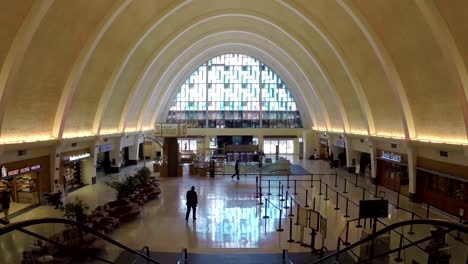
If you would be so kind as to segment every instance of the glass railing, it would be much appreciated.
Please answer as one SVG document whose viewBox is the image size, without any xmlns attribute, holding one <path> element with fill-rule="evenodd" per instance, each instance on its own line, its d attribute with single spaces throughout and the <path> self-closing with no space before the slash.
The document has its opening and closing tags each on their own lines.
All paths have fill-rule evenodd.
<svg viewBox="0 0 468 264">
<path fill-rule="evenodd" d="M 443 220 L 425 219 L 418 219 L 404 221 L 387 226 L 384 223 L 377 221 L 376 224 L 379 230 L 374 233 L 373 228 L 361 228 L 360 232 L 359 240 L 352 244 L 345 243 L 345 239 L 342 238 L 346 231 L 343 232 L 338 242 L 337 252 L 329 255 L 313 263 L 326 263 L 326 261 L 334 260 L 340 263 L 467 263 L 468 257 L 468 245 L 463 239 L 463 235 L 468 234 L 468 225 Z M 356 222 L 353 219 L 350 223 Z"/>
<path fill-rule="evenodd" d="M 145 248 L 139 251 L 134 250 L 110 238 L 105 234 L 105 230 L 95 230 L 90 226 L 66 219 L 52 218 L 43 218 L 19 222 L 0 227 L 0 263 L 160 263 L 149 257 L 149 248 Z"/>
</svg>

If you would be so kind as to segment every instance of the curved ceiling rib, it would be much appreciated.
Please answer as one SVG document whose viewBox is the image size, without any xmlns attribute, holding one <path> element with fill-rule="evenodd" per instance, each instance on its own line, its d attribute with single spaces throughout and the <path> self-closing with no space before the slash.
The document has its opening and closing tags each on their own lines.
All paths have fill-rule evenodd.
<svg viewBox="0 0 468 264">
<path fill-rule="evenodd" d="M 445 22 L 434 3 L 431 1 L 415 1 L 422 14 L 430 27 L 437 42 L 443 54 L 451 68 L 450 71 L 452 75 L 461 105 L 467 138 L 464 140 L 468 139 L 468 72 L 460 52 Z"/>
<path fill-rule="evenodd" d="M 256 47 L 240 43 L 230 43 L 219 45 L 205 49 L 203 52 L 197 52 L 198 55 L 194 57 L 190 56 L 190 61 L 187 63 L 180 63 L 178 59 L 185 54 L 179 55 L 168 68 L 161 79 L 168 82 L 159 82 L 150 98 L 152 102 L 156 94 L 161 94 L 157 103 L 163 104 L 157 107 L 158 111 L 152 111 L 152 107 L 147 108 L 146 112 L 143 107 L 143 114 L 153 112 L 149 121 L 153 123 L 157 117 L 163 118 L 167 115 L 169 108 L 181 86 L 195 69 L 211 58 L 230 52 L 239 52 L 256 58 L 265 63 L 277 73 L 287 85 L 297 104 L 302 106 L 306 105 L 306 109 L 302 109 L 298 108 L 301 114 L 303 121 L 307 124 L 311 114 L 316 114 L 310 110 L 310 106 L 304 103 L 304 96 L 301 89 L 291 89 L 291 87 L 298 87 L 297 82 L 283 64 L 277 61 L 268 53 Z M 179 65 L 184 65 L 182 69 L 178 68 Z M 171 74 L 176 72 L 179 74 Z"/>
<path fill-rule="evenodd" d="M 372 30 L 370 26 L 367 24 L 365 19 L 349 0 L 336 0 L 339 5 L 347 12 L 359 28 L 366 38 L 380 62 L 398 100 L 400 107 L 399 109 L 401 113 L 403 121 L 403 126 L 406 140 L 416 137 L 416 132 L 411 108 L 402 82 L 395 65 L 392 60 L 386 49 L 377 36 Z"/>
<path fill-rule="evenodd" d="M 339 49 L 339 45 L 333 39 L 330 34 L 328 34 L 324 28 L 319 26 L 317 22 L 313 22 L 307 17 L 295 8 L 281 0 L 274 0 L 279 3 L 293 12 L 300 17 L 316 32 L 317 32 L 328 45 L 338 59 L 341 65 L 348 77 L 351 82 L 360 104 L 361 110 L 365 117 L 367 122 L 368 132 L 370 134 L 375 134 L 376 132 L 375 124 L 372 112 L 370 108 L 368 100 L 366 95 L 363 90 L 359 79 L 355 73 L 351 70 L 348 62 L 346 61 L 342 51 Z"/>
<path fill-rule="evenodd" d="M 175 7 L 149 26 L 149 28 L 145 29 L 141 37 L 135 41 L 131 48 L 126 54 L 125 58 L 120 65 L 115 68 L 111 76 L 107 82 L 102 95 L 99 101 L 98 107 L 94 119 L 92 133 L 95 134 L 100 134 L 101 122 L 103 114 L 108 104 L 115 85 L 120 75 L 124 69 L 131 57 L 147 36 L 152 31 L 166 19 L 174 13 L 193 1 L 187 0 L 180 4 Z"/>
<path fill-rule="evenodd" d="M 11 89 L 14 89 L 13 84 L 17 77 L 17 72 L 23 61 L 24 55 L 28 48 L 33 37 L 47 12 L 54 2 L 53 0 L 45 0 L 41 1 L 33 1 L 33 4 L 17 33 L 11 45 L 0 72 L 0 137 L 3 126 L 3 120 L 6 105 L 5 102 L 9 96 Z"/>
<path fill-rule="evenodd" d="M 231 14 L 225 15 L 213 16 L 200 21 L 193 24 L 180 33 L 165 45 L 157 55 L 153 55 L 154 59 L 145 66 L 141 74 L 135 84 L 131 89 L 132 96 L 128 97 L 126 102 L 125 107 L 122 112 L 119 129 L 119 131 L 125 131 L 125 126 L 128 116 L 128 110 L 134 99 L 135 101 L 135 97 L 141 89 L 140 87 L 144 79 L 150 71 L 151 65 L 153 65 L 164 52 L 178 39 L 182 37 L 185 33 L 198 26 L 205 22 L 219 18 L 224 17 L 233 16 L 246 16 L 252 19 L 260 19 L 258 18 L 249 16 L 241 14 Z M 333 84 L 329 77 L 329 73 L 326 72 L 326 68 L 322 64 L 317 61 L 315 57 L 311 54 L 302 46 L 300 46 L 303 51 L 307 53 L 308 56 L 320 73 L 324 79 L 329 89 L 338 101 L 337 104 L 344 118 L 344 127 L 349 129 L 349 126 L 343 104 L 340 96 L 336 91 Z M 330 129 L 330 122 L 328 117 L 327 120 L 327 125 Z M 288 35 L 289 38 L 294 41 L 293 37 Z M 263 22 L 268 23 L 266 20 L 260 20 Z M 295 43 L 299 45 L 298 41 Z M 279 29 L 276 25 L 275 28 Z"/>
<path fill-rule="evenodd" d="M 274 43 L 268 39 L 257 35 L 250 32 L 236 31 L 225 31 L 212 34 L 204 37 L 185 49 L 185 51 L 179 57 L 183 56 L 187 51 L 195 49 L 196 46 L 204 45 L 203 43 L 208 41 L 211 39 L 224 39 L 223 36 L 227 36 L 231 39 L 238 41 L 242 39 L 241 36 L 246 35 L 250 39 L 259 39 L 259 43 L 266 43 L 272 46 L 281 53 L 294 64 L 297 69 L 305 76 L 305 74 L 297 64 L 284 50 L 279 47 Z M 321 112 L 322 116 L 326 123 L 326 127 L 331 125 L 330 124 L 328 113 L 327 109 L 323 105 L 320 95 L 316 92 L 314 88 L 311 88 L 315 102 L 319 107 L 319 112 Z M 141 128 L 145 114 L 146 114 L 144 110 L 150 105 L 152 105 L 147 100 L 142 108 L 138 123 L 137 128 Z M 315 111 L 308 111 L 309 114 L 312 115 L 312 121 L 316 126 L 319 124 Z M 157 63 L 157 58 L 155 58 L 149 66 L 145 72 L 150 72 L 151 67 Z M 309 87 L 314 87 L 310 82 L 309 78 L 305 78 Z M 154 120 L 157 113 L 160 109 L 158 111 L 154 111 L 154 117 L 150 120 Z M 200 65 L 193 65 L 194 68 Z M 310 110 L 310 106 L 306 106 L 309 110 Z M 153 111 L 151 107 L 148 111 Z M 160 86 L 158 82 L 156 87 Z M 140 84 L 144 83 L 143 79 Z M 185 65 L 185 63 L 181 63 L 181 65 Z M 174 71 L 178 71 L 178 69 L 174 69 Z M 178 91 L 179 87 L 176 87 L 177 91 Z M 297 91 L 301 93 L 303 91 Z M 166 74 L 168 71 L 166 69 Z M 195 70 L 195 68 L 191 71 Z M 302 115 L 305 117 L 306 115 Z M 246 43 L 243 44 L 247 45 Z"/>
<path fill-rule="evenodd" d="M 96 27 L 96 31 L 84 46 L 81 51 L 78 57 L 74 62 L 63 89 L 57 109 L 55 117 L 54 124 L 52 131 L 52 136 L 58 138 L 62 138 L 64 126 L 72 101 L 75 92 L 83 72 L 89 61 L 93 53 L 106 31 L 107 31 L 114 21 L 125 9 L 133 0 L 126 0 L 122 2 L 116 2 L 107 16 L 101 20 L 100 26 Z"/>
</svg>

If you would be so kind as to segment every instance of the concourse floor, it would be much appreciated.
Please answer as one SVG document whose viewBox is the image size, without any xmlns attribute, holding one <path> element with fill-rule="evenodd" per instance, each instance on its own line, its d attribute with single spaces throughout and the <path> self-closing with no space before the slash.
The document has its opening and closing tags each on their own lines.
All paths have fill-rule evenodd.
<svg viewBox="0 0 468 264">
<path fill-rule="evenodd" d="M 278 179 L 283 179 L 284 186 L 286 177 L 276 176 L 264 177 L 262 182 L 263 194 L 267 194 L 267 180 L 270 179 L 271 191 L 272 195 L 262 197 L 270 199 L 269 206 L 265 214 L 264 206 L 259 206 L 255 191 L 256 183 L 255 176 L 242 175 L 239 181 L 231 179 L 229 175 L 212 178 L 187 175 L 175 178 L 160 178 L 162 193 L 160 198 L 144 204 L 142 214 L 135 219 L 124 223 L 110 234 L 112 238 L 134 249 L 139 249 L 148 245 L 151 251 L 166 252 L 179 252 L 183 247 L 194 253 L 215 253 L 219 252 L 240 253 L 279 253 L 284 247 L 291 252 L 307 252 L 311 249 L 296 243 L 288 243 L 290 221 L 295 224 L 296 218 L 287 217 L 290 211 L 284 209 L 284 204 L 278 196 Z M 339 173 L 336 188 L 334 175 L 314 176 L 314 187 L 310 189 L 310 176 L 297 176 L 291 177 L 289 193 L 293 193 L 293 182 L 296 180 L 298 194 L 290 196 L 301 206 L 305 206 L 305 189 L 309 190 L 308 203 L 311 207 L 314 200 L 317 211 L 327 217 L 327 237 L 324 245 L 331 250 L 336 250 L 337 238 L 343 231 L 347 221 L 357 217 L 358 208 L 350 203 L 349 208 L 349 218 L 345 218 L 345 199 L 341 197 L 344 186 L 344 179 L 355 182 L 355 176 L 341 170 L 331 170 L 325 161 L 297 160 L 290 156 L 294 164 L 300 165 L 307 171 L 317 174 Z M 91 209 L 115 199 L 114 190 L 107 186 L 106 182 L 115 179 L 121 179 L 136 172 L 143 164 L 125 168 L 120 173 L 108 176 L 98 175 L 97 184 L 86 186 L 68 195 L 63 202 L 72 201 L 77 198 L 84 200 Z M 63 211 L 56 210 L 51 206 L 40 206 L 10 220 L 13 222 L 42 217 L 63 217 Z M 198 194 L 199 205 L 197 209 L 197 218 L 194 222 L 191 216 L 186 224 L 185 217 L 186 210 L 185 194 L 194 185 Z M 411 213 L 391 207 L 389 211 L 389 218 L 382 221 L 387 224 L 411 218 Z M 420 215 L 426 215 L 426 207 L 409 202 L 407 197 L 401 196 L 399 206 Z M 346 198 L 357 203 L 362 197 L 362 188 L 356 187 L 348 182 Z M 349 233 L 351 243 L 357 241 L 361 236 L 362 229 L 353 228 Z M 365 179 L 359 178 L 357 183 L 373 193 L 374 187 Z M 433 210 L 429 213 L 431 217 L 457 220 Z M 292 235 L 294 240 L 300 240 L 300 227 L 293 225 Z M 396 203 L 396 196 L 386 189 L 385 196 L 392 202 Z M 310 244 L 310 229 L 305 229 L 303 242 Z M 0 239 L 0 248 L 6 249 L 12 247 L 5 240 Z M 322 195 L 319 195 L 318 181 L 320 178 L 323 183 Z M 340 209 L 336 211 L 336 190 L 340 195 L 338 203 Z M 317 235 L 316 248 L 321 245 L 321 235 Z M 324 200 L 326 187 L 328 190 L 329 200 Z M 284 231 L 277 233 L 280 221 Z M 268 215 L 269 219 L 264 219 L 263 215 Z M 366 198 L 372 198 L 368 192 Z M 280 218 L 280 211 L 275 206 L 282 209 Z M 379 192 L 385 190 L 380 187 Z M 292 213 L 296 213 L 295 206 Z M 120 253 L 116 252 L 114 258 Z"/>
</svg>

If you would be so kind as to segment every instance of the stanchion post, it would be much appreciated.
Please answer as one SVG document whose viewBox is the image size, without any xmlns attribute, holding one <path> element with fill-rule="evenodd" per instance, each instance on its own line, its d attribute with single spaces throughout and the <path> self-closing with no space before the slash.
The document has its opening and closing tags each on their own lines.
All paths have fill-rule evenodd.
<svg viewBox="0 0 468 264">
<path fill-rule="evenodd" d="M 263 219 L 266 219 L 270 217 L 267 215 L 268 207 L 268 200 L 269 199 L 265 198 L 265 216 L 264 214 Z"/>
<path fill-rule="evenodd" d="M 349 198 L 346 198 L 346 203 L 345 216 L 343 217 L 348 218 L 350 217 L 348 213 Z"/>
<path fill-rule="evenodd" d="M 268 191 L 267 195 L 272 195 L 271 190 L 271 184 L 269 179 L 268 182 Z"/>
<path fill-rule="evenodd" d="M 256 198 L 259 198 L 258 191 L 259 186 L 258 185 L 258 176 L 256 176 Z"/>
<path fill-rule="evenodd" d="M 315 207 L 316 203 L 316 200 L 314 196 L 313 199 L 313 206 L 312 208 L 315 212 L 316 205 Z"/>
<path fill-rule="evenodd" d="M 287 209 L 289 208 L 288 203 L 288 194 L 289 196 L 288 191 L 286 191 L 286 194 L 283 201 L 285 201 L 285 206 L 282 208 Z"/>
<path fill-rule="evenodd" d="M 303 207 L 308 208 L 309 207 L 308 202 L 308 191 L 306 188 L 305 202 L 305 206 Z"/>
<path fill-rule="evenodd" d="M 363 186 L 362 188 L 362 192 L 363 190 L 362 195 L 362 200 L 365 200 L 365 194 L 366 190 Z"/>
<path fill-rule="evenodd" d="M 284 193 L 284 187 L 285 186 L 281 185 L 281 196 L 280 200 L 281 202 L 285 201 L 284 196 L 283 197 Z"/>
<path fill-rule="evenodd" d="M 354 227 L 358 228 L 362 228 L 361 221 L 361 220 L 359 217 L 357 225 Z"/>
<path fill-rule="evenodd" d="M 347 221 L 346 226 L 345 240 L 343 244 L 344 246 L 348 246 L 350 245 L 349 240 L 349 221 Z"/>
<path fill-rule="evenodd" d="M 400 239 L 399 246 L 400 250 L 398 250 L 398 254 L 396 258 L 393 260 L 398 263 L 403 261 L 403 258 L 401 258 L 401 248 L 403 244 L 403 234 L 400 235 Z"/>
<path fill-rule="evenodd" d="M 299 218 L 300 210 L 300 206 L 296 206 L 296 221 L 295 225 L 299 225 Z"/>
<path fill-rule="evenodd" d="M 334 210 L 335 209 L 336 210 L 340 210 L 339 205 L 339 194 L 337 190 L 336 193 L 336 202 Z"/>
<path fill-rule="evenodd" d="M 322 181 L 323 180 L 319 179 L 319 194 L 317 195 L 323 195 L 322 190 Z"/>
<path fill-rule="evenodd" d="M 298 194 L 297 191 L 297 181 L 295 178 L 294 183 L 294 193 L 292 194 L 297 195 Z"/>
<path fill-rule="evenodd" d="M 316 233 L 315 229 L 312 229 L 311 236 L 311 241 L 310 248 L 313 250 L 311 251 L 315 251 L 315 241 Z"/>
<path fill-rule="evenodd" d="M 311 181 L 310 185 L 310 188 L 314 188 L 313 183 L 314 176 L 312 173 L 311 175 L 310 179 L 311 177 L 310 183 Z"/>
<path fill-rule="evenodd" d="M 347 180 L 345 177 L 344 182 L 344 189 L 343 193 L 346 194 L 347 192 Z"/>
<path fill-rule="evenodd" d="M 278 181 L 278 196 L 277 194 L 278 197 L 282 196 L 281 191 L 281 181 Z"/>
<path fill-rule="evenodd" d="M 279 226 L 277 230 L 275 231 L 281 232 L 285 230 L 281 228 L 282 214 L 282 210 L 280 209 L 279 224 Z"/>
<path fill-rule="evenodd" d="M 290 220 L 290 225 L 289 236 L 289 240 L 286 242 L 292 243 L 296 241 L 292 239 L 292 218 L 288 219 Z"/>
<path fill-rule="evenodd" d="M 355 180 L 355 187 L 358 187 L 358 174 L 354 174 L 356 175 Z"/>
<path fill-rule="evenodd" d="M 288 172 L 287 177 L 287 187 L 289 190 L 290 186 L 290 175 Z"/>
<path fill-rule="evenodd" d="M 262 198 L 262 192 L 260 188 L 259 197 L 259 203 L 257 204 L 262 205 L 263 205 Z"/>
<path fill-rule="evenodd" d="M 429 218 L 430 212 L 430 206 L 428 203 L 427 205 L 426 218 Z"/>
<path fill-rule="evenodd" d="M 375 186 L 375 192 L 374 197 L 379 197 L 378 194 L 378 185 L 376 181 Z"/>
<path fill-rule="evenodd" d="M 289 209 L 290 213 L 288 216 L 290 217 L 294 217 L 294 214 L 292 213 L 293 207 L 293 200 L 291 196 L 290 199 L 290 211 Z"/>
<path fill-rule="evenodd" d="M 334 187 L 338 187 L 338 173 L 335 173 L 335 182 Z"/>
<path fill-rule="evenodd" d="M 410 230 L 408 232 L 409 235 L 414 235 L 413 228 L 413 224 L 410 225 Z M 411 212 L 411 220 L 414 220 L 415 214 L 414 212 Z"/>
<path fill-rule="evenodd" d="M 325 197 L 324 201 L 325 199 L 325 201 L 329 200 L 328 195 L 328 184 L 326 184 Z"/>
</svg>

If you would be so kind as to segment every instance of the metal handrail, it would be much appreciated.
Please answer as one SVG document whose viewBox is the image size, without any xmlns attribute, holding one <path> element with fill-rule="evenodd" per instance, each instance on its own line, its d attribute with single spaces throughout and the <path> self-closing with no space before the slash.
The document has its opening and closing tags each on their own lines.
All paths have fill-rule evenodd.
<svg viewBox="0 0 468 264">
<path fill-rule="evenodd" d="M 181 251 L 178 262 L 176 263 L 179 264 L 184 264 L 188 263 L 188 259 L 187 248 L 183 248 Z"/>
<path fill-rule="evenodd" d="M 69 219 L 59 218 L 41 218 L 35 219 L 22 221 L 10 224 L 6 226 L 0 227 L 0 236 L 13 231 L 22 229 L 25 227 L 41 224 L 66 224 L 70 225 L 75 226 L 104 240 L 120 248 L 130 252 L 141 257 L 149 262 L 153 263 L 160 264 L 159 262 L 149 257 L 122 244 L 99 232 L 90 227 L 78 222 Z"/>
<path fill-rule="evenodd" d="M 289 253 L 287 249 L 283 249 L 282 254 L 282 262 L 285 264 L 293 264 L 292 260 L 290 258 Z"/>
<path fill-rule="evenodd" d="M 416 219 L 412 220 L 407 220 L 392 224 L 361 240 L 338 251 L 314 262 L 311 264 L 317 264 L 334 257 L 336 257 L 361 245 L 378 237 L 392 230 L 403 226 L 412 225 L 432 225 L 444 227 L 454 230 L 458 230 L 465 233 L 468 233 L 468 225 L 457 223 L 451 222 L 446 220 L 432 219 Z"/>
</svg>

